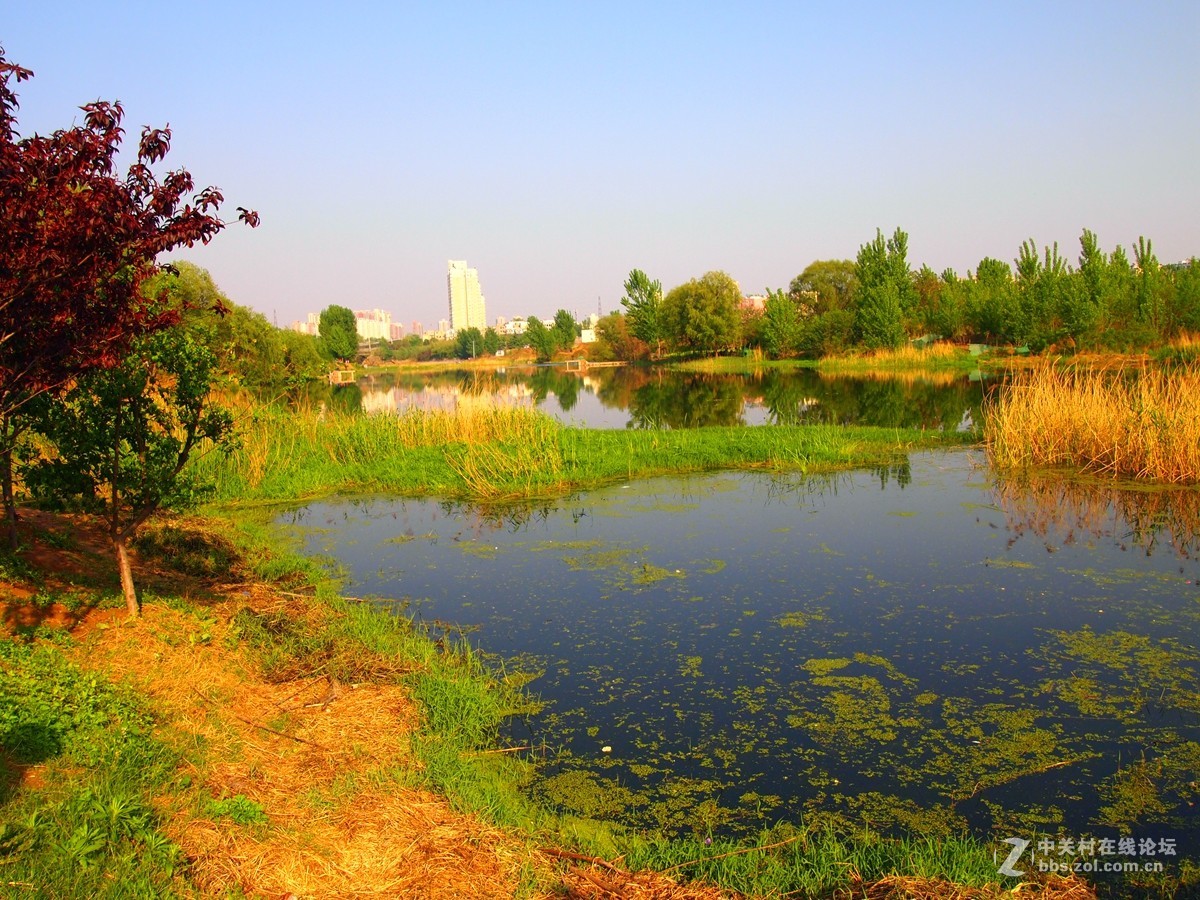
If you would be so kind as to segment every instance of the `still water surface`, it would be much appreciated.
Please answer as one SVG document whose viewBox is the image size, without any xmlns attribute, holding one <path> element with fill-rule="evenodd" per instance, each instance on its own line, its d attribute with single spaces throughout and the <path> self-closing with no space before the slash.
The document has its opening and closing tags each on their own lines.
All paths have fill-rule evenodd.
<svg viewBox="0 0 1200 900">
<path fill-rule="evenodd" d="M 1194 491 L 1133 493 L 1054 480 L 1017 484 L 998 481 L 976 451 L 916 455 L 905 465 L 823 478 L 729 473 L 619 485 L 532 508 L 493 510 L 427 500 L 377 498 L 317 502 L 285 516 L 311 552 L 332 555 L 350 571 L 352 592 L 396 599 L 418 619 L 473 627 L 473 644 L 543 673 L 530 687 L 549 703 L 544 713 L 518 725 L 513 741 L 536 743 L 549 757 L 536 791 L 565 810 L 671 829 L 750 829 L 778 819 L 868 822 L 879 828 L 1026 834 L 1035 829 L 1082 834 L 1173 836 L 1197 852 L 1200 757 L 1200 567 L 1194 555 L 1200 499 Z"/>
<path fill-rule="evenodd" d="M 379 414 L 417 408 L 450 409 L 483 395 L 501 402 L 534 407 L 567 424 L 595 428 L 687 428 L 713 425 L 830 424 L 946 429 L 967 428 L 979 420 L 979 406 L 984 395 L 983 381 L 961 372 L 939 372 L 887 377 L 827 375 L 812 369 L 765 369 L 749 375 L 709 375 L 646 367 L 594 368 L 582 374 L 544 366 L 495 372 L 465 371 L 411 374 L 390 372 L 362 377 L 356 385 L 322 389 L 328 396 L 320 399 L 338 407 Z"/>
</svg>

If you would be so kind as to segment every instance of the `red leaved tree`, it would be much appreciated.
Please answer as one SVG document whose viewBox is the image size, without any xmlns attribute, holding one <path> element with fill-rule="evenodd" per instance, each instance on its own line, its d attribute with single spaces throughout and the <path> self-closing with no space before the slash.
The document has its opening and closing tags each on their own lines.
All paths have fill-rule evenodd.
<svg viewBox="0 0 1200 900">
<path fill-rule="evenodd" d="M 164 159 L 170 149 L 170 128 L 142 130 L 136 159 L 124 174 L 117 171 L 116 158 L 124 136 L 121 103 L 98 101 L 83 106 L 84 124 L 22 139 L 16 130 L 17 95 L 12 88 L 34 73 L 8 61 L 0 47 L 0 478 L 11 543 L 16 541 L 11 455 L 22 428 L 21 407 L 38 394 L 60 391 L 81 373 L 118 363 L 132 339 L 176 323 L 182 311 L 146 291 L 146 280 L 159 270 L 158 256 L 175 248 L 209 242 L 227 224 L 216 215 L 224 197 L 212 186 L 196 192 L 191 175 L 183 169 L 157 174 L 150 168 Z M 258 214 L 238 207 L 240 219 L 255 228 Z"/>
</svg>

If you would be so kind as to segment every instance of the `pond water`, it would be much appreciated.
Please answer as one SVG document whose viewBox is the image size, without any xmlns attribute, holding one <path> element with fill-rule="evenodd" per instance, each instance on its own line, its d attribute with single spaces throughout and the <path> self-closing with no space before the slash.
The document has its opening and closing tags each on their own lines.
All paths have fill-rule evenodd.
<svg viewBox="0 0 1200 900">
<path fill-rule="evenodd" d="M 764 369 L 749 375 L 705 375 L 654 367 L 594 368 L 582 373 L 544 367 L 498 371 L 455 371 L 413 374 L 389 372 L 362 377 L 355 385 L 321 388 L 322 396 L 314 399 L 344 408 L 376 413 L 402 411 L 411 408 L 454 408 L 465 397 L 490 396 L 502 402 L 533 406 L 567 424 L 596 428 L 680 428 L 713 425 L 748 425 L 817 423 L 921 427 L 941 429 L 966 428 L 977 420 L 983 395 L 983 380 L 961 372 L 920 373 L 907 377 L 825 375 L 814 369 Z"/>
<path fill-rule="evenodd" d="M 336 557 L 350 572 L 352 593 L 389 598 L 418 619 L 471 627 L 474 645 L 541 674 L 529 687 L 548 702 L 545 712 L 514 725 L 513 742 L 536 744 L 546 761 L 534 791 L 563 810 L 611 817 L 635 826 L 695 831 L 756 829 L 777 819 L 869 823 L 877 828 L 939 833 L 968 827 L 984 835 L 1138 835 L 1176 841 L 1181 857 L 1197 852 L 1200 761 L 1200 566 L 1194 556 L 1200 497 L 1195 491 L 1123 492 L 1102 484 L 997 480 L 979 452 L 917 454 L 901 466 L 821 478 L 732 473 L 623 484 L 531 508 L 492 510 L 431 500 L 341 499 L 312 504 L 283 517 L 312 552 Z"/>
</svg>

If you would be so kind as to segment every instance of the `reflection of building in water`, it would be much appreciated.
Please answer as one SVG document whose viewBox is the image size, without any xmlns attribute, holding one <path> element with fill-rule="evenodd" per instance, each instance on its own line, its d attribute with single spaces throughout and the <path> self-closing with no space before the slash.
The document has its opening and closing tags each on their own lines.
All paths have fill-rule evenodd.
<svg viewBox="0 0 1200 900">
<path fill-rule="evenodd" d="M 384 388 L 371 385 L 362 385 L 362 410 L 368 414 L 389 413 L 394 412 L 400 408 L 402 390 L 398 388 Z"/>
<path fill-rule="evenodd" d="M 388 386 L 371 382 L 360 383 L 363 411 L 372 414 L 404 412 L 411 409 L 440 410 L 476 409 L 503 406 L 529 406 L 532 402 L 532 391 L 526 383 L 516 383 L 501 385 L 489 392 L 465 390 L 457 386 L 442 386 L 428 385 L 418 390 Z"/>
</svg>

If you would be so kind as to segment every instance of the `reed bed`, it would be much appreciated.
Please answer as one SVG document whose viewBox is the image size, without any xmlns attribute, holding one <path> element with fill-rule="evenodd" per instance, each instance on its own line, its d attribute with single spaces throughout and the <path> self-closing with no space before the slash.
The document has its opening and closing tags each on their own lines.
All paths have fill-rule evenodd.
<svg viewBox="0 0 1200 900">
<path fill-rule="evenodd" d="M 667 430 L 612 430 L 568 428 L 535 409 L 482 400 L 447 410 L 414 409 L 398 416 L 335 412 L 320 408 L 242 407 L 239 445 L 227 455 L 210 454 L 195 462 L 195 473 L 211 485 L 213 500 L 234 504 L 288 502 L 336 493 L 381 492 L 499 502 L 553 496 L 566 491 L 640 477 L 745 468 L 815 472 L 891 463 L 896 454 L 919 448 L 960 444 L 968 438 L 958 434 L 895 429 L 810 426 L 737 427 Z"/>
<path fill-rule="evenodd" d="M 370 415 L 332 411 L 321 406 L 284 409 L 274 406 L 256 406 L 240 399 L 228 404 L 239 410 L 239 444 L 228 456 L 211 455 L 197 462 L 197 470 L 210 481 L 219 500 L 298 498 L 338 490 L 383 489 L 493 495 L 500 481 L 510 481 L 519 470 L 536 471 L 546 478 L 557 472 L 559 426 L 548 417 L 529 408 L 502 404 L 487 398 L 472 398 L 451 410 L 413 408 L 399 415 Z"/>
<path fill-rule="evenodd" d="M 974 366 L 975 360 L 960 346 L 945 342 L 938 342 L 920 348 L 908 345 L 893 349 L 878 350 L 872 353 L 825 357 L 819 361 L 818 368 L 826 372 L 861 371 L 900 371 L 916 369 Z"/>
<path fill-rule="evenodd" d="M 991 461 L 1000 468 L 1069 467 L 1093 474 L 1174 484 L 1200 484 L 1200 368 L 1151 369 L 1134 373 L 1068 370 L 1046 365 L 1015 375 L 1009 386 L 985 406 L 984 439 Z"/>
</svg>

